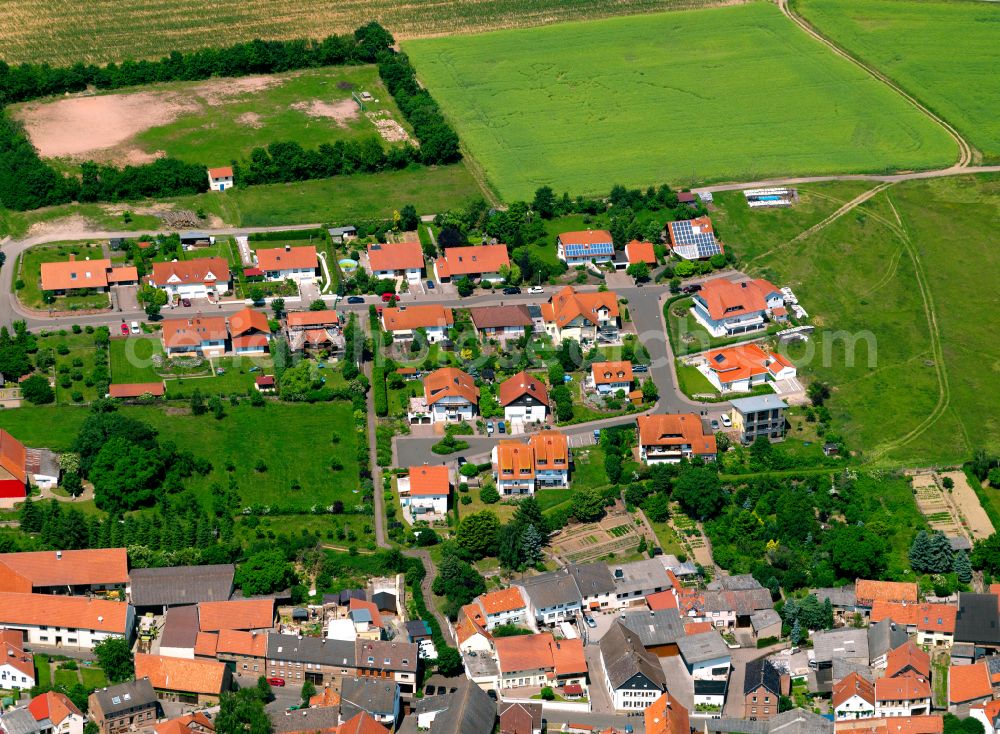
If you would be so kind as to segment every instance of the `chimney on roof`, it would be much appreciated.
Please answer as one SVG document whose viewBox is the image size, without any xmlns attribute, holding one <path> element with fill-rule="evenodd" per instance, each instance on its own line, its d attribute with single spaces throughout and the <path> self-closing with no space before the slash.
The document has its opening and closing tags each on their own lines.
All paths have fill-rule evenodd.
<svg viewBox="0 0 1000 734">
<path fill-rule="evenodd" d="M 71 262 L 75 262 L 76 258 L 75 254 L 70 254 L 69 257 L 69 261 Z"/>
<path fill-rule="evenodd" d="M 57 550 L 56 552 L 56 556 L 57 560 L 61 560 L 62 558 L 62 552 L 61 550 Z"/>
</svg>

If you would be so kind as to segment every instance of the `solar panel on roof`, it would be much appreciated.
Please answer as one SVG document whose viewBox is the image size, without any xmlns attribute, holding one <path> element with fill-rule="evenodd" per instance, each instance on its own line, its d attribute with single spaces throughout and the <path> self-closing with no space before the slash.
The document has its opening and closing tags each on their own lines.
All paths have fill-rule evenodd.
<svg viewBox="0 0 1000 734">
<path fill-rule="evenodd" d="M 710 231 L 695 231 L 690 220 L 685 220 L 670 223 L 671 235 L 675 250 L 679 256 L 689 259 L 697 259 L 709 257 L 722 252 L 721 247 L 715 238 L 714 233 Z"/>
</svg>

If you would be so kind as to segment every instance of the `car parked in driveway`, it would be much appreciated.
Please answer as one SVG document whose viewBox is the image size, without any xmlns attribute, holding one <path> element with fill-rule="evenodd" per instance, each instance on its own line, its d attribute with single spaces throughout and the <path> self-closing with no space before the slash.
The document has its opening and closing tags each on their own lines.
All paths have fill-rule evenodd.
<svg viewBox="0 0 1000 734">
<path fill-rule="evenodd" d="M 190 307 L 192 304 L 189 298 L 182 298 L 181 301 L 181 305 L 184 307 Z"/>
<path fill-rule="evenodd" d="M 126 336 L 130 334 L 129 326 L 124 322 L 122 322 L 121 327 L 121 333 Z"/>
<path fill-rule="evenodd" d="M 488 421 L 486 425 L 487 433 L 488 437 L 492 435 L 494 431 L 494 424 L 492 421 Z"/>
<path fill-rule="evenodd" d="M 360 296 L 351 296 L 347 298 L 347 304 L 363 304 L 366 300 Z"/>
<path fill-rule="evenodd" d="M 712 419 L 711 422 L 711 427 L 713 431 L 718 431 L 720 427 L 718 420 Z"/>
<path fill-rule="evenodd" d="M 130 327 L 131 333 L 136 335 L 141 333 L 141 329 L 138 321 L 132 321 Z"/>
<path fill-rule="evenodd" d="M 583 617 L 587 626 L 593 629 L 597 627 L 597 624 L 593 617 L 587 615 Z"/>
<path fill-rule="evenodd" d="M 499 423 L 498 421 L 498 431 L 501 435 L 506 433 L 506 427 L 504 422 L 500 421 Z"/>
<path fill-rule="evenodd" d="M 395 293 L 387 293 L 382 293 L 381 298 L 382 302 L 387 303 L 391 301 L 395 297 Z"/>
<path fill-rule="evenodd" d="M 723 414 L 721 417 L 721 422 L 723 426 L 728 428 L 732 426 L 732 420 L 728 414 Z"/>
<path fill-rule="evenodd" d="M 428 280 L 427 279 L 426 284 L 427 289 L 431 289 L 431 290 L 435 288 L 435 285 L 433 280 Z"/>
<path fill-rule="evenodd" d="M 274 678 L 268 678 L 267 681 L 270 686 L 277 687 L 285 687 L 285 680 L 282 678 L 272 677 Z"/>
</svg>

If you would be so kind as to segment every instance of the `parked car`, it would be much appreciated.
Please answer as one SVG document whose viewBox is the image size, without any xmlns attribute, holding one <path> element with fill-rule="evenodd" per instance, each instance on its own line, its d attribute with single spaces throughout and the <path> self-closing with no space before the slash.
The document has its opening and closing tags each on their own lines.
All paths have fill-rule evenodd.
<svg viewBox="0 0 1000 734">
<path fill-rule="evenodd" d="M 282 678 L 273 677 L 267 679 L 268 685 L 275 687 L 285 687 L 285 680 Z"/>
<path fill-rule="evenodd" d="M 599 441 L 601 436 L 601 429 L 594 429 L 593 434 L 595 441 Z"/>
<path fill-rule="evenodd" d="M 382 302 L 387 303 L 391 301 L 395 297 L 395 293 L 387 293 L 382 293 L 381 298 Z"/>
<path fill-rule="evenodd" d="M 585 615 L 584 620 L 587 626 L 593 629 L 597 627 L 596 621 L 590 615 Z"/>
<path fill-rule="evenodd" d="M 435 285 L 433 280 L 428 280 L 427 279 L 426 284 L 427 289 L 431 289 L 431 290 L 435 288 Z"/>
<path fill-rule="evenodd" d="M 130 326 L 131 334 L 141 334 L 141 329 L 138 321 L 132 321 Z"/>
<path fill-rule="evenodd" d="M 469 462 L 467 458 L 463 456 L 459 456 L 456 460 L 458 467 L 461 468 L 461 467 Z"/>
<path fill-rule="evenodd" d="M 494 431 L 494 424 L 492 421 L 488 421 L 486 425 L 487 433 L 488 436 L 492 435 Z"/>
<path fill-rule="evenodd" d="M 634 373 L 647 373 L 649 370 L 649 366 L 641 364 L 633 364 L 632 368 Z"/>
<path fill-rule="evenodd" d="M 721 417 L 721 422 L 723 426 L 728 428 L 732 426 L 732 420 L 728 414 L 723 414 Z"/>
<path fill-rule="evenodd" d="M 534 286 L 528 289 L 528 294 L 539 294 L 544 293 L 544 289 L 540 286 Z"/>
<path fill-rule="evenodd" d="M 351 296 L 346 299 L 348 304 L 363 304 L 366 300 L 360 296 Z"/>
<path fill-rule="evenodd" d="M 185 307 L 189 307 L 192 305 L 190 299 L 186 298 L 182 298 L 181 301 L 181 305 Z"/>
<path fill-rule="evenodd" d="M 702 290 L 702 285 L 698 284 L 690 284 L 682 288 L 682 293 L 690 294 L 698 292 Z"/>
<path fill-rule="evenodd" d="M 506 433 L 506 430 L 505 423 L 501 421 L 499 422 L 498 423 L 498 431 L 501 435 Z"/>
<path fill-rule="evenodd" d="M 121 327 L 121 333 L 126 336 L 130 334 L 129 326 L 124 322 L 122 322 Z"/>
<path fill-rule="evenodd" d="M 503 295 L 513 295 L 521 293 L 521 289 L 517 287 L 507 287 L 503 289 Z"/>
<path fill-rule="evenodd" d="M 718 431 L 720 427 L 718 420 L 712 419 L 711 422 L 711 427 L 713 431 Z"/>
</svg>

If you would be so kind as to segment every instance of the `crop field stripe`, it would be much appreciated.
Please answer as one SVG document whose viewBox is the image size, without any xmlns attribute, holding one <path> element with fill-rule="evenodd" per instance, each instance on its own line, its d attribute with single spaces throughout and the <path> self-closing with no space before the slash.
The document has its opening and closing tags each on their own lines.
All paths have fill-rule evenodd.
<svg viewBox="0 0 1000 734">
<path fill-rule="evenodd" d="M 895 91 L 802 30 L 771 4 L 754 4 L 582 22 L 465 37 L 420 39 L 403 43 L 421 79 L 438 100 L 489 181 L 505 200 L 528 198 L 541 184 L 579 194 L 605 193 L 611 185 L 642 186 L 667 181 L 677 184 L 759 179 L 784 176 L 933 168 L 953 163 L 959 150 L 947 132 Z"/>
</svg>

